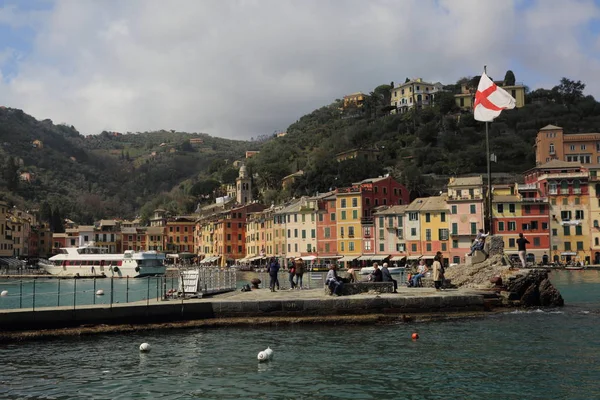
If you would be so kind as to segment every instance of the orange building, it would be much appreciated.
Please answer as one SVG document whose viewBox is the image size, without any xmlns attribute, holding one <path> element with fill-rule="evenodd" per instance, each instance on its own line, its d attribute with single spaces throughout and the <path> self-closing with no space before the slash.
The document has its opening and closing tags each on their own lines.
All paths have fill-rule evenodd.
<svg viewBox="0 0 600 400">
<path fill-rule="evenodd" d="M 195 218 L 191 216 L 178 216 L 173 219 L 166 222 L 164 239 L 165 241 L 163 248 L 168 252 L 178 253 L 187 252 L 194 252 L 194 240 Z"/>
<path fill-rule="evenodd" d="M 539 130 L 537 135 L 535 144 L 536 158 L 536 165 L 544 164 L 552 160 L 557 160 L 571 162 L 577 162 L 581 164 L 600 164 L 600 133 L 587 133 L 565 134 L 563 128 L 552 125 L 548 125 Z"/>
</svg>

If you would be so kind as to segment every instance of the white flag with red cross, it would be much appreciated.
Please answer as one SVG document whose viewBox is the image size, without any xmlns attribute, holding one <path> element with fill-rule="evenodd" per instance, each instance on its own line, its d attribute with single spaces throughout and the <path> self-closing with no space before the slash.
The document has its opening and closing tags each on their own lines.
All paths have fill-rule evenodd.
<svg viewBox="0 0 600 400">
<path fill-rule="evenodd" d="M 474 107 L 474 116 L 475 120 L 486 122 L 492 121 L 495 118 L 505 109 L 513 109 L 515 106 L 516 100 L 505 90 L 497 86 L 484 72 L 479 82 L 475 98 Z"/>
</svg>

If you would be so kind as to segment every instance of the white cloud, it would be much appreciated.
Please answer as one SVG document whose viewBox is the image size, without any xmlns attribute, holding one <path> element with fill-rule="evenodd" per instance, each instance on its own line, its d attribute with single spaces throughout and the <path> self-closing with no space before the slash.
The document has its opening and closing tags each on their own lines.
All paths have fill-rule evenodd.
<svg viewBox="0 0 600 400">
<path fill-rule="evenodd" d="M 525 11 L 517 11 L 513 1 L 485 2 L 474 0 L 377 0 L 317 1 L 254 0 L 160 1 L 101 2 L 81 0 L 77 2 L 58 2 L 40 26 L 31 52 L 18 63 L 18 71 L 9 82 L 0 80 L 1 102 L 21 108 L 35 116 L 73 124 L 84 133 L 97 133 L 104 129 L 124 131 L 140 131 L 164 128 L 206 132 L 218 136 L 245 138 L 285 128 L 300 116 L 345 94 L 359 90 L 368 91 L 379 84 L 419 76 L 425 79 L 450 83 L 462 76 L 479 74 L 486 63 L 490 75 L 501 78 L 507 69 L 514 69 L 518 79 L 535 88 L 537 82 L 558 81 L 561 76 L 570 76 L 588 83 L 588 92 L 600 95 L 600 87 L 592 81 L 598 68 L 597 61 L 585 54 L 578 41 L 583 26 L 598 15 L 598 8 L 590 1 L 559 2 L 547 1 L 535 3 Z M 539 81 L 528 81 L 512 63 L 515 59 L 529 70 L 540 71 Z"/>
</svg>

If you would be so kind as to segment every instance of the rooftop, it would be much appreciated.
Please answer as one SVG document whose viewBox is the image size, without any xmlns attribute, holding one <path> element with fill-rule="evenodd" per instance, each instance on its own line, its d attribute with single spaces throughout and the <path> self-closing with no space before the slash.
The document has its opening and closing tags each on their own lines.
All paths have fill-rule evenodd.
<svg viewBox="0 0 600 400">
<path fill-rule="evenodd" d="M 540 129 L 540 131 L 551 130 L 561 130 L 564 128 L 553 125 L 551 125 L 550 124 Z"/>
<path fill-rule="evenodd" d="M 450 178 L 448 185 L 448 187 L 467 186 L 482 186 L 483 184 L 483 180 L 481 175 L 477 176 L 471 177 L 454 177 Z"/>
</svg>

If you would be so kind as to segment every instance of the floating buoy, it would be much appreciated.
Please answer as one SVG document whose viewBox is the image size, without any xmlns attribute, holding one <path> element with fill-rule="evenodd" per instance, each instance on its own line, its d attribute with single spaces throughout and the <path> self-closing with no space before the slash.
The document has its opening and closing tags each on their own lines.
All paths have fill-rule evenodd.
<svg viewBox="0 0 600 400">
<path fill-rule="evenodd" d="M 419 338 L 419 334 L 415 332 L 416 333 L 412 333 L 412 338 L 413 340 L 417 340 Z"/>
<path fill-rule="evenodd" d="M 149 352 L 151 350 L 151 346 L 147 343 L 142 343 L 139 348 L 141 352 Z"/>
<path fill-rule="evenodd" d="M 2 290 L 4 291 L 0 292 L 0 296 L 4 297 L 8 295 L 8 291 L 6 290 Z"/>
<path fill-rule="evenodd" d="M 259 352 L 257 357 L 260 362 L 263 362 L 272 360 L 273 356 L 273 351 L 269 346 L 266 350 Z"/>
<path fill-rule="evenodd" d="M 96 295 L 104 295 L 104 291 L 101 289 L 100 289 L 96 291 Z"/>
</svg>

